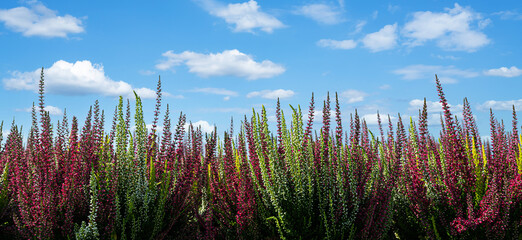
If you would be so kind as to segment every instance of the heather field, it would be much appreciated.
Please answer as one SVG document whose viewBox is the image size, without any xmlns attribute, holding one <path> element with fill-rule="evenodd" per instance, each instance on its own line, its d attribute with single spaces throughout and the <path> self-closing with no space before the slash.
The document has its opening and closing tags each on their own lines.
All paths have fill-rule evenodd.
<svg viewBox="0 0 522 240">
<path fill-rule="evenodd" d="M 437 0 L 429 1 L 394 0 L 381 1 L 314 0 L 296 1 L 266 0 L 162 0 L 140 1 L 74 0 L 0 0 L 0 240 L 83 240 L 200 240 L 345 240 L 396 240 L 522 239 L 522 125 L 519 120 L 522 108 L 522 0 L 474 1 Z"/>
<path fill-rule="evenodd" d="M 1 183 L 0 188 L 0 238 L 27 239 L 485 239 L 519 239 L 522 217 L 522 152 L 515 108 L 512 124 L 506 125 L 491 113 L 491 140 L 481 141 L 468 101 L 463 99 L 463 120 L 452 114 L 438 78 L 432 92 L 437 93 L 443 108 L 442 129 L 440 133 L 429 133 L 428 128 L 428 115 L 426 103 L 416 121 L 397 116 L 398 121 L 391 121 L 389 116 L 379 116 L 379 132 L 372 133 L 356 113 L 342 117 L 337 94 L 323 100 L 322 126 L 317 130 L 312 128 L 316 103 L 313 94 L 306 111 L 297 106 L 289 113 L 283 113 L 277 100 L 277 131 L 270 132 L 265 108 L 232 123 L 230 130 L 217 130 L 204 135 L 199 127 L 184 128 L 187 119 L 182 112 L 177 119 L 172 117 L 168 105 L 162 106 L 161 81 L 158 81 L 153 126 L 149 131 L 145 125 L 141 99 L 137 95 L 134 107 L 121 97 L 113 114 L 106 114 L 95 101 L 82 125 L 76 117 L 53 120 L 45 109 L 45 83 L 42 69 L 38 104 L 33 109 L 29 135 L 24 139 L 22 127 L 13 123 L 0 148 Z M 161 120 L 164 126 L 161 135 L 156 128 Z M 239 125 L 239 132 L 233 132 L 233 124 Z M 112 119 L 112 124 L 104 126 L 105 119 Z"/>
</svg>

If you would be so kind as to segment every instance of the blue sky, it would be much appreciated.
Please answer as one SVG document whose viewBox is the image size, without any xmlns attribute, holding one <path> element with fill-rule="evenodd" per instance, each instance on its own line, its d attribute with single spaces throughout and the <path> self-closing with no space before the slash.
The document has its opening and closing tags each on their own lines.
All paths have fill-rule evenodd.
<svg viewBox="0 0 522 240">
<path fill-rule="evenodd" d="M 47 86 L 46 105 L 56 122 L 65 110 L 83 121 L 90 106 L 98 98 L 110 121 L 119 96 L 130 97 L 133 90 L 143 97 L 147 123 L 152 121 L 156 80 L 161 75 L 164 93 L 163 108 L 169 103 L 174 120 L 182 110 L 189 120 L 209 131 L 214 124 L 222 131 L 228 128 L 231 116 L 237 123 L 254 108 L 266 107 L 270 118 L 274 119 L 276 98 L 280 98 L 287 116 L 291 114 L 288 105 L 300 105 L 306 111 L 311 93 L 315 93 L 317 110 L 321 110 L 327 92 L 339 94 L 346 127 L 355 108 L 373 127 L 376 121 L 375 113 L 416 117 L 424 96 L 429 101 L 432 129 L 437 131 L 440 111 L 433 76 L 438 73 L 454 113 L 460 114 L 463 97 L 468 97 L 483 136 L 489 135 L 489 108 L 507 123 L 511 121 L 511 105 L 522 110 L 522 97 L 518 90 L 522 86 L 521 41 L 522 5 L 517 1 L 497 1 L 493 4 L 486 1 L 341 1 L 252 1 L 187 0 L 183 1 L 126 1 L 124 5 L 117 1 L 7 1 L 0 2 L 0 119 L 7 125 L 15 118 L 17 124 L 30 126 L 30 106 L 38 100 L 36 90 L 40 68 L 44 66 Z"/>
</svg>

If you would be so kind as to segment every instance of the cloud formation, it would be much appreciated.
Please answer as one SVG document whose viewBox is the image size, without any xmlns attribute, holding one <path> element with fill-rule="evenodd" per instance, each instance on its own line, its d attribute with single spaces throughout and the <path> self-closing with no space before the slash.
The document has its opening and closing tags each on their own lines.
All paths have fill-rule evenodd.
<svg viewBox="0 0 522 240">
<path fill-rule="evenodd" d="M 401 75 L 404 80 L 432 79 L 435 79 L 435 74 L 438 74 L 439 80 L 443 83 L 449 84 L 458 82 L 456 78 L 471 78 L 479 76 L 479 73 L 469 70 L 463 70 L 456 68 L 453 66 L 426 65 L 425 65 L 422 64 L 410 65 L 406 67 L 392 71 L 397 75 Z"/>
<path fill-rule="evenodd" d="M 513 110 L 513 106 L 518 110 L 522 109 L 522 99 L 517 99 L 519 100 L 513 100 L 501 101 L 491 100 L 487 101 L 482 104 L 481 104 L 477 107 L 482 110 L 490 110 L 488 109 L 497 110 Z"/>
<path fill-rule="evenodd" d="M 234 91 L 229 90 L 222 88 L 196 88 L 192 90 L 189 91 L 193 92 L 206 93 L 219 95 L 236 96 L 238 95 L 238 93 Z"/>
<path fill-rule="evenodd" d="M 143 98 L 156 98 L 155 91 L 147 88 L 138 88 L 134 89 L 129 83 L 121 81 L 115 81 L 111 79 L 105 74 L 103 66 L 99 64 L 93 64 L 87 60 L 70 63 L 63 60 L 59 60 L 53 64 L 50 68 L 44 69 L 45 89 L 47 93 L 63 95 L 78 95 L 99 94 L 107 96 L 117 96 L 134 97 L 133 90 Z M 41 69 L 37 69 L 31 72 L 21 72 L 17 71 L 11 72 L 12 77 L 3 79 L 4 88 L 11 90 L 26 90 L 37 91 L 40 78 Z"/>
<path fill-rule="evenodd" d="M 427 111 L 430 113 L 439 113 L 443 112 L 442 104 L 441 103 L 437 101 L 437 102 L 427 100 L 426 103 L 427 107 Z M 422 110 L 424 104 L 424 100 L 418 99 L 414 99 L 409 102 L 409 110 L 417 112 L 418 110 Z M 452 112 L 461 112 L 463 108 L 463 104 L 454 105 L 448 104 Z"/>
<path fill-rule="evenodd" d="M 168 51 L 162 54 L 166 59 L 157 64 L 155 68 L 162 70 L 167 70 L 179 65 L 184 64 L 189 68 L 189 72 L 194 73 L 201 77 L 228 76 L 234 76 L 253 80 L 263 78 L 270 78 L 281 74 L 286 70 L 282 65 L 271 62 L 273 61 L 265 60 L 258 62 L 254 61 L 252 57 L 237 50 L 236 48 L 232 50 L 226 50 L 220 53 L 213 53 L 205 54 L 187 51 L 177 54 L 171 51 Z"/>
<path fill-rule="evenodd" d="M 31 3 L 29 8 L 25 7 L 19 7 L 8 9 L 0 9 L 0 22 L 3 22 L 7 28 L 15 32 L 18 32 L 27 37 L 34 36 L 46 37 L 50 38 L 57 37 L 66 37 L 70 34 L 80 33 L 84 32 L 81 20 L 70 15 L 58 16 L 56 11 L 48 8 L 39 2 Z"/>
<path fill-rule="evenodd" d="M 256 1 L 252 0 L 242 3 L 232 3 L 225 5 L 219 2 L 212 0 L 199 0 L 200 5 L 208 12 L 212 15 L 224 19 L 229 24 L 234 25 L 234 31 L 239 32 L 254 32 L 253 29 L 259 29 L 270 34 L 275 29 L 286 27 L 283 23 L 273 16 L 261 11 L 260 7 Z"/>
<path fill-rule="evenodd" d="M 348 102 L 346 103 L 351 103 L 362 102 L 368 94 L 364 92 L 352 89 L 350 89 L 341 93 L 341 98 L 345 99 Z"/>
<path fill-rule="evenodd" d="M 318 46 L 323 47 L 335 49 L 342 49 L 346 50 L 355 48 L 357 45 L 357 43 L 353 40 L 338 40 L 326 39 L 322 39 L 317 42 L 317 44 Z"/>
<path fill-rule="evenodd" d="M 254 91 L 247 94 L 247 98 L 259 97 L 267 99 L 276 99 L 280 98 L 281 99 L 285 98 L 289 98 L 295 95 L 295 92 L 291 90 L 278 89 L 276 90 L 270 90 Z"/>
<path fill-rule="evenodd" d="M 522 75 L 522 69 L 518 69 L 517 67 L 513 66 L 509 68 L 505 67 L 501 67 L 497 69 L 491 69 L 484 71 L 484 74 L 490 76 L 512 77 L 516 77 Z"/>
<path fill-rule="evenodd" d="M 50 115 L 62 115 L 63 113 L 63 111 L 59 108 L 54 106 L 48 105 L 49 106 L 45 106 L 44 109 L 45 111 L 49 112 Z M 28 112 L 32 112 L 33 107 L 28 107 L 30 108 L 20 109 L 16 109 L 16 111 Z M 35 106 L 37 112 L 39 111 L 39 107 Z"/>
<path fill-rule="evenodd" d="M 215 125 L 212 125 L 207 122 L 208 121 L 201 120 L 196 122 L 190 123 L 185 123 L 184 128 L 186 131 L 189 127 L 191 123 L 194 128 L 194 129 L 201 128 L 201 131 L 204 133 L 210 133 L 214 131 L 215 127 Z"/>
<path fill-rule="evenodd" d="M 493 13 L 493 15 L 497 15 L 500 16 L 500 19 L 505 20 L 522 20 L 522 14 L 515 10 L 507 10 L 505 11 L 501 11 Z"/>
<path fill-rule="evenodd" d="M 366 114 L 361 117 L 362 120 L 366 121 L 366 124 L 369 125 L 378 125 L 378 115 L 377 113 L 374 113 L 370 114 Z M 381 120 L 381 124 L 385 126 L 388 124 L 388 120 L 390 120 L 393 122 L 396 121 L 397 118 L 395 116 L 391 116 L 391 114 L 389 119 L 388 119 L 388 115 L 383 114 L 379 114 L 379 116 Z M 404 118 L 404 116 L 401 117 Z"/>
<path fill-rule="evenodd" d="M 472 52 L 490 43 L 490 39 L 481 31 L 491 21 L 488 19 L 484 19 L 480 14 L 476 13 L 469 7 L 462 7 L 458 4 L 454 4 L 454 8 L 445 8 L 444 12 L 421 11 L 413 13 L 413 19 L 406 23 L 402 31 L 402 35 L 410 39 L 406 44 L 410 46 L 417 46 L 422 45 L 429 41 L 435 41 L 439 47 L 445 50 L 464 51 Z"/>
<path fill-rule="evenodd" d="M 296 14 L 305 16 L 323 24 L 328 24 L 330 25 L 339 23 L 343 21 L 342 12 L 335 7 L 325 4 L 310 4 L 299 7 L 294 13 Z"/>
<path fill-rule="evenodd" d="M 377 52 L 394 48 L 397 44 L 397 38 L 398 40 L 397 31 L 397 25 L 396 23 L 392 25 L 387 25 L 378 31 L 373 33 L 367 34 L 362 40 L 364 47 L 368 48 L 373 52 Z"/>
</svg>

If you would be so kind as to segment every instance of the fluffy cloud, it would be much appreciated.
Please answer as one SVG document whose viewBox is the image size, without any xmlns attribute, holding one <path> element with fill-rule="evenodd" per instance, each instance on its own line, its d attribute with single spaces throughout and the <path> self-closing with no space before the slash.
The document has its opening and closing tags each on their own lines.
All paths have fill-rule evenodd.
<svg viewBox="0 0 522 240">
<path fill-rule="evenodd" d="M 310 5 L 305 5 L 298 8 L 294 13 L 300 15 L 308 17 L 320 23 L 325 24 L 335 24 L 339 23 L 343 21 L 342 12 L 338 10 L 334 7 L 329 5 L 323 4 L 308 4 Z"/>
<path fill-rule="evenodd" d="M 514 105 L 516 107 L 515 108 L 519 110 L 522 109 L 522 99 L 517 99 L 519 100 L 498 101 L 492 100 L 487 101 L 480 105 L 479 106 L 478 108 L 482 110 L 490 110 L 488 109 L 497 110 L 512 110 Z"/>
<path fill-rule="evenodd" d="M 387 25 L 385 26 L 377 32 L 371 33 L 366 35 L 362 40 L 364 47 L 368 48 L 373 52 L 375 52 L 392 49 L 397 45 L 397 25 L 396 23 L 392 25 Z"/>
<path fill-rule="evenodd" d="M 237 96 L 238 94 L 237 92 L 229 90 L 222 88 L 196 88 L 192 90 L 189 90 L 192 92 L 205 93 L 218 95 L 233 96 Z"/>
<path fill-rule="evenodd" d="M 269 78 L 283 73 L 285 69 L 282 65 L 271 62 L 273 61 L 265 60 L 258 62 L 254 61 L 252 57 L 237 50 L 236 48 L 232 50 L 226 50 L 220 53 L 215 53 L 205 54 L 188 51 L 185 51 L 179 54 L 168 51 L 162 54 L 166 59 L 156 65 L 156 68 L 162 70 L 167 70 L 179 65 L 184 64 L 189 68 L 189 72 L 195 73 L 201 77 L 224 76 L 233 76 L 246 78 L 249 80 L 253 80 L 263 78 Z"/>
<path fill-rule="evenodd" d="M 357 45 L 357 43 L 353 40 L 338 40 L 326 39 L 322 39 L 317 42 L 317 45 L 321 47 L 325 47 L 335 49 L 344 49 L 346 50 L 355 48 Z"/>
<path fill-rule="evenodd" d="M 374 114 L 366 114 L 361 117 L 361 119 L 365 120 L 367 125 L 378 125 L 378 117 L 377 113 L 372 113 Z M 380 115 L 381 123 L 384 126 L 388 124 L 388 115 L 382 114 L 378 114 Z M 392 122 L 396 121 L 397 118 L 395 116 L 391 116 L 390 114 L 390 119 Z M 404 116 L 400 116 L 403 120 L 404 122 Z"/>
<path fill-rule="evenodd" d="M 346 99 L 347 102 L 349 103 L 353 103 L 360 102 L 364 101 L 364 99 L 368 94 L 364 92 L 352 89 L 350 89 L 341 93 L 341 98 Z"/>
<path fill-rule="evenodd" d="M 49 106 L 45 106 L 44 109 L 45 111 L 49 112 L 50 115 L 62 115 L 63 113 L 63 111 L 59 108 L 54 106 L 48 105 Z M 32 112 L 33 107 L 28 107 L 30 108 L 20 109 L 16 109 L 16 111 L 28 112 Z M 37 113 L 39 110 L 38 106 L 35 106 Z"/>
<path fill-rule="evenodd" d="M 274 29 L 285 27 L 283 23 L 273 16 L 261 11 L 260 7 L 256 1 L 252 0 L 242 3 L 231 3 L 225 6 L 223 4 L 213 0 L 198 0 L 202 7 L 212 15 L 224 19 L 227 23 L 235 25 L 234 31 L 241 32 L 253 32 L 253 30 L 258 28 L 267 33 L 272 33 Z"/>
<path fill-rule="evenodd" d="M 19 32 L 26 36 L 57 37 L 67 37 L 68 34 L 79 33 L 84 32 L 81 20 L 70 15 L 61 16 L 57 16 L 57 12 L 48 8 L 41 3 L 35 2 L 30 5 L 30 8 L 24 7 L 18 7 L 10 9 L 0 9 L 0 22 L 4 23 L 6 27 L 16 32 Z"/>
<path fill-rule="evenodd" d="M 425 11 L 415 12 L 411 21 L 407 22 L 402 30 L 402 34 L 411 40 L 407 44 L 411 46 L 415 46 L 422 45 L 426 42 L 431 40 L 436 41 L 438 46 L 446 50 L 455 50 L 472 52 L 479 48 L 489 44 L 490 41 L 486 35 L 479 30 L 487 25 L 491 21 L 488 19 L 483 19 L 481 15 L 475 12 L 468 7 L 464 8 L 457 4 L 451 9 L 446 7 L 445 12 L 437 12 Z"/>
<path fill-rule="evenodd" d="M 267 99 L 275 99 L 279 98 L 281 99 L 285 98 L 289 98 L 295 95 L 294 91 L 290 90 L 278 89 L 276 90 L 267 90 L 257 91 L 251 92 L 247 94 L 247 98 L 257 97 L 261 97 Z"/>
<path fill-rule="evenodd" d="M 143 98 L 155 98 L 155 91 L 145 88 L 133 89 L 131 85 L 122 81 L 114 81 L 106 76 L 102 65 L 97 64 L 93 64 L 89 61 L 85 60 L 72 63 L 61 60 L 54 63 L 51 67 L 44 70 L 45 86 L 45 91 L 52 94 L 69 95 L 101 94 L 107 96 L 122 96 L 133 97 L 133 90 Z M 12 77 L 3 79 L 4 87 L 9 90 L 28 90 L 37 91 L 40 78 L 41 68 L 31 72 L 20 72 L 16 71 L 11 73 Z"/>
<path fill-rule="evenodd" d="M 497 69 L 491 69 L 484 71 L 484 74 L 487 75 L 492 76 L 511 77 L 516 77 L 522 75 L 522 70 L 514 66 L 510 67 L 512 68 L 502 67 L 501 67 Z"/>
<path fill-rule="evenodd" d="M 471 78 L 479 76 L 479 73 L 469 70 L 464 70 L 458 69 L 453 66 L 424 65 L 419 64 L 417 65 L 412 65 L 399 69 L 393 71 L 394 74 L 401 75 L 404 80 L 432 79 L 434 79 L 434 75 L 438 73 L 439 79 L 442 83 L 456 83 L 457 81 L 454 77 L 467 78 Z"/>
<path fill-rule="evenodd" d="M 318 123 L 322 123 L 323 121 L 323 109 L 319 110 L 314 110 L 314 117 L 313 122 Z M 330 115 L 330 119 L 331 121 L 335 119 L 336 116 L 336 112 L 334 110 L 331 110 L 329 111 Z M 304 115 L 305 119 L 308 119 L 308 115 Z"/>
<path fill-rule="evenodd" d="M 145 99 L 152 99 L 156 98 L 156 91 L 152 90 L 153 89 L 143 88 L 137 88 L 133 90 L 140 98 Z M 166 93 L 165 93 L 164 95 L 170 95 Z"/>
<path fill-rule="evenodd" d="M 443 112 L 442 105 L 440 102 L 426 101 L 427 108 L 428 112 L 433 113 L 438 113 Z M 418 99 L 414 99 L 409 102 L 409 110 L 414 111 L 422 110 L 424 104 L 424 100 Z M 463 105 L 459 104 L 455 106 L 449 104 L 450 110 L 453 111 L 458 111 L 458 112 L 462 111 L 463 107 Z"/>
<path fill-rule="evenodd" d="M 184 127 L 186 131 L 187 130 L 190 124 L 196 129 L 196 128 L 200 127 L 203 133 L 210 133 L 214 131 L 215 127 L 215 125 L 212 125 L 207 122 L 208 121 L 201 120 L 193 123 L 186 123 L 185 123 Z"/>
</svg>

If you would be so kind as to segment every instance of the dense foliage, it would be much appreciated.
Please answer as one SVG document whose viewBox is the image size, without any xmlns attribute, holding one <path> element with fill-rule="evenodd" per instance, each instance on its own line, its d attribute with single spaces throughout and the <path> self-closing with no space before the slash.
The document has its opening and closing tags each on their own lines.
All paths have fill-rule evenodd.
<svg viewBox="0 0 522 240">
<path fill-rule="evenodd" d="M 241 121 L 238 133 L 234 134 L 232 126 L 220 139 L 216 131 L 207 134 L 187 123 L 185 115 L 181 114 L 176 126 L 172 129 L 168 104 L 164 115 L 162 135 L 156 133 L 161 107 L 161 81 L 158 81 L 157 100 L 152 129 L 147 129 L 144 121 L 141 99 L 137 96 L 133 114 L 128 100 L 119 99 L 110 130 L 104 131 L 105 114 L 95 102 L 81 129 L 75 116 L 70 126 L 66 115 L 54 125 L 44 107 L 44 78 L 42 69 L 39 106 L 33 107 L 31 128 L 25 142 L 20 129 L 14 122 L 4 144 L 0 129 L 0 205 L 0 237 L 30 239 L 363 239 L 519 239 L 522 220 L 522 147 L 514 108 L 512 131 L 507 131 L 503 122 L 498 122 L 491 113 L 491 141 L 481 141 L 468 101 L 464 99 L 462 120 L 452 115 L 440 84 L 436 78 L 438 94 L 444 111 L 441 135 L 436 138 L 429 134 L 426 102 L 416 122 L 409 118 L 409 126 L 404 126 L 401 116 L 395 124 L 389 118 L 386 134 L 378 117 L 380 134 L 374 135 L 356 112 L 344 128 L 337 94 L 332 112 L 329 95 L 323 103 L 323 123 L 319 131 L 312 130 L 315 105 L 313 94 L 306 120 L 300 107 L 292 108 L 290 118 L 283 113 L 278 100 L 276 133 L 269 130 L 267 113 L 264 108 Z"/>
</svg>

